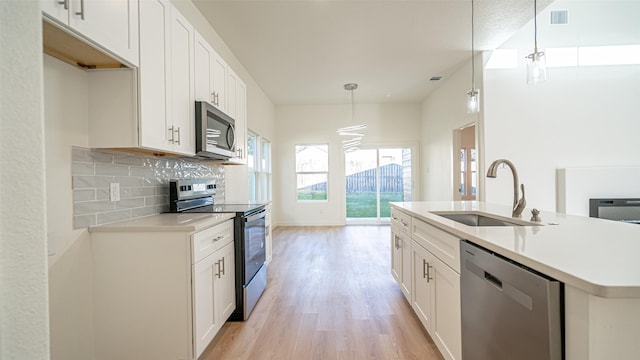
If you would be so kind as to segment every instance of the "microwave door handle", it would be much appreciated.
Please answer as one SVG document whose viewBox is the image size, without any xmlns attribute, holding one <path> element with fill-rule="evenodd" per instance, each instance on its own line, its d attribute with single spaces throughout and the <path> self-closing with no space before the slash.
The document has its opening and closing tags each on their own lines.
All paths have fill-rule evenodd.
<svg viewBox="0 0 640 360">
<path fill-rule="evenodd" d="M 226 137 L 227 143 L 229 143 L 229 134 L 231 133 L 233 137 L 233 142 L 231 145 L 231 149 L 235 149 L 236 143 L 235 129 L 234 128 L 232 124 L 229 124 L 229 128 L 228 126 Z"/>
</svg>

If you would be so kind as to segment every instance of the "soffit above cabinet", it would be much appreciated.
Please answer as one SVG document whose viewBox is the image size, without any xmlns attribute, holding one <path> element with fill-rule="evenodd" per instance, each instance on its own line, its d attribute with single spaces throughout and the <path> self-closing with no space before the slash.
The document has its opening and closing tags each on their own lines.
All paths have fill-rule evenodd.
<svg viewBox="0 0 640 360">
<path fill-rule="evenodd" d="M 43 52 L 79 68 L 86 69 L 127 68 L 126 65 L 84 41 L 80 39 L 75 35 L 43 19 L 42 25 L 43 39 Z"/>
</svg>

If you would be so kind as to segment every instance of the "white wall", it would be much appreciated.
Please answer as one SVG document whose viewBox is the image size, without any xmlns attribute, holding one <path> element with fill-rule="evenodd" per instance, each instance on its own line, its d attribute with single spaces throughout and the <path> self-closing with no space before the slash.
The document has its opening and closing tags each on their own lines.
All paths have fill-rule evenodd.
<svg viewBox="0 0 640 360">
<path fill-rule="evenodd" d="M 39 3 L 34 1 L 0 1 L 0 105 L 0 315 L 0 359 L 49 359 L 49 330 L 47 284 L 46 230 L 46 200 L 45 185 L 43 101 L 41 13 Z"/>
<path fill-rule="evenodd" d="M 93 358 L 91 263 L 91 253 L 88 229 L 73 230 L 73 211 L 71 165 L 71 146 L 88 147 L 88 82 L 87 73 L 49 56 L 45 54 L 43 66 L 44 70 L 46 167 L 47 181 L 47 222 L 49 235 L 55 239 L 55 255 L 49 257 L 49 281 L 51 341 L 51 359 L 78 360 Z"/>
<path fill-rule="evenodd" d="M 319 106 L 302 105 L 276 106 L 276 113 L 278 133 L 276 139 L 278 146 L 273 158 L 276 165 L 274 197 L 281 202 L 274 204 L 274 210 L 278 216 L 278 225 L 342 225 L 345 221 L 344 158 L 339 136 L 336 132 L 338 128 L 348 125 L 351 121 L 351 105 L 344 104 Z M 390 145 L 397 146 L 418 145 L 420 140 L 420 104 L 356 104 L 357 120 L 367 124 L 366 134 L 361 147 Z M 329 143 L 329 200 L 325 202 L 298 202 L 296 198 L 295 144 Z M 419 188 L 415 188 L 414 195 L 419 196 Z"/>
<path fill-rule="evenodd" d="M 450 76 L 442 80 L 443 82 L 422 104 L 422 128 L 423 152 L 422 185 L 423 193 L 422 200 L 431 201 L 448 201 L 453 200 L 453 131 L 469 124 L 475 123 L 478 135 L 476 142 L 478 148 L 482 149 L 482 115 L 484 94 L 482 74 L 482 56 L 476 56 L 476 87 L 480 89 L 481 113 L 473 115 L 467 114 L 466 101 L 466 92 L 471 89 L 471 61 L 464 63 L 461 68 Z M 479 190 L 481 191 L 483 179 L 479 176 Z M 482 199 L 482 195 L 480 191 L 477 198 Z M 483 151 L 478 151 L 481 160 Z"/>
<path fill-rule="evenodd" d="M 512 160 L 518 169 L 520 181 L 526 185 L 528 206 L 549 210 L 556 210 L 556 169 L 570 167 L 639 166 L 640 143 L 637 136 L 640 132 L 637 107 L 640 84 L 640 65 L 549 68 L 547 82 L 533 86 L 525 85 L 526 70 L 523 57 L 532 50 L 533 23 L 531 23 L 504 44 L 503 48 L 518 49 L 519 68 L 509 70 L 485 70 L 485 167 L 494 159 L 505 158 Z M 542 47 L 585 46 L 616 44 L 640 44 L 640 27 L 637 20 L 640 15 L 640 2 L 586 2 L 558 1 L 539 15 L 539 42 Z M 497 179 L 486 180 L 486 201 L 507 204 L 512 203 L 511 176 L 507 170 L 500 170 Z M 551 27 L 546 23 L 550 9 L 569 10 L 569 25 Z M 612 180 L 611 187 L 617 186 Z"/>
</svg>

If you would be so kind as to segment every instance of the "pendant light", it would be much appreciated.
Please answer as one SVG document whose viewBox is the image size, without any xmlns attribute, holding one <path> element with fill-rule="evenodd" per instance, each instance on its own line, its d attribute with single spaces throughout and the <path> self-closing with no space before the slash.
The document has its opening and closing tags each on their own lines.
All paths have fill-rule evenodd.
<svg viewBox="0 0 640 360">
<path fill-rule="evenodd" d="M 361 140 L 364 136 L 364 133 L 358 132 L 367 128 L 367 124 L 360 124 L 343 127 L 338 129 L 337 133 L 341 136 L 351 137 L 342 141 L 343 150 L 346 152 L 350 152 L 358 150 L 358 146 L 361 142 Z M 351 123 L 355 123 L 356 118 L 355 113 L 355 108 L 354 95 L 353 91 L 358 88 L 358 84 L 352 83 L 348 83 L 344 85 L 344 90 L 350 91 L 351 99 Z"/>
<path fill-rule="evenodd" d="M 526 56 L 527 62 L 527 84 L 534 85 L 538 83 L 546 80 L 546 59 L 544 51 L 539 51 L 537 41 L 537 0 L 534 0 L 534 52 Z"/>
<path fill-rule="evenodd" d="M 471 47 L 472 73 L 471 90 L 467 92 L 467 112 L 470 114 L 478 113 L 480 105 L 479 100 L 479 90 L 475 86 L 475 64 L 474 31 L 474 1 L 472 0 L 471 3 Z"/>
</svg>

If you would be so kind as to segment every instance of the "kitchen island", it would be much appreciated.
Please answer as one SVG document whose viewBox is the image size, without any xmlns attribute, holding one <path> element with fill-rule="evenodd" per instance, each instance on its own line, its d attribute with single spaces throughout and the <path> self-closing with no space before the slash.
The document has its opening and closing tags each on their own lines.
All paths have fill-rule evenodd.
<svg viewBox="0 0 640 360">
<path fill-rule="evenodd" d="M 439 240 L 451 236 L 450 240 L 436 244 L 433 253 L 459 275 L 460 262 L 454 251 L 460 247 L 451 240 L 465 239 L 564 283 L 564 295 L 565 347 L 566 359 L 637 359 L 640 353 L 640 263 L 636 255 L 640 252 L 640 229 L 637 225 L 541 211 L 539 225 L 529 224 L 522 226 L 469 226 L 435 214 L 456 212 L 485 213 L 510 219 L 511 207 L 480 202 L 398 202 L 390 204 L 397 215 L 411 217 L 406 221 L 402 219 L 402 225 L 408 224 L 408 233 L 420 237 L 420 228 L 431 227 L 447 235 L 438 235 Z M 444 358 L 457 358 L 459 354 L 454 336 L 449 336 L 452 340 L 445 348 L 451 350 Z M 419 288 L 405 293 L 415 310 L 414 298 L 420 295 Z M 525 210 L 522 220 L 529 220 L 530 210 Z"/>
</svg>

